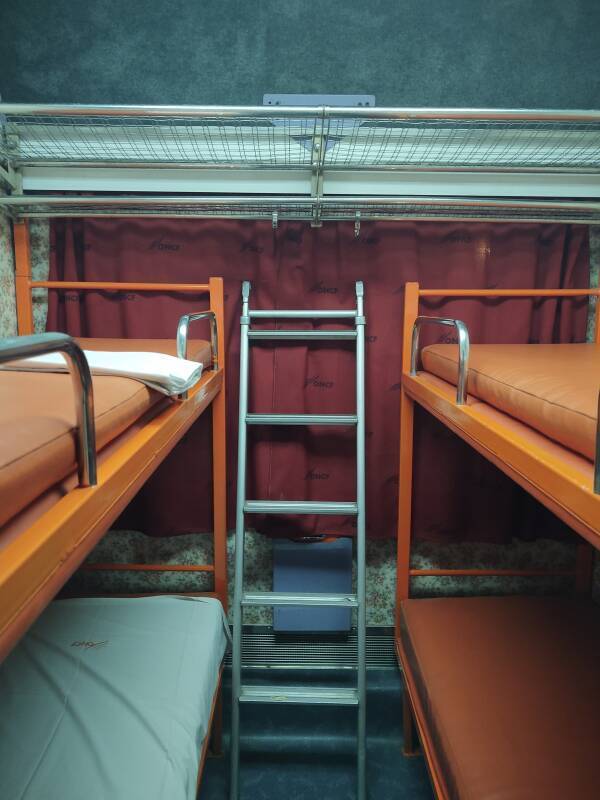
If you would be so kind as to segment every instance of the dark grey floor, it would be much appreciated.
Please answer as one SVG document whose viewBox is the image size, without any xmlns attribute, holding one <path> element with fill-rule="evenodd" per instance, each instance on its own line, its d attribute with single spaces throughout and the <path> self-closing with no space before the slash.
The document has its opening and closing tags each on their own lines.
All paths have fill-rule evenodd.
<svg viewBox="0 0 600 800">
<path fill-rule="evenodd" d="M 355 800 L 355 708 L 303 707 L 253 704 L 242 708 L 241 800 Z M 433 800 L 425 763 L 421 757 L 405 758 L 402 754 L 402 684 L 398 671 L 387 669 L 368 671 L 368 783 L 370 800 Z M 224 800 L 228 797 L 229 771 L 230 679 L 227 674 L 224 679 L 224 757 L 207 759 L 199 800 Z M 293 675 L 287 669 L 283 675 L 264 670 L 255 672 L 251 679 L 273 683 L 277 680 L 305 684 L 310 677 L 305 673 Z M 353 676 L 340 672 L 333 675 L 313 674 L 314 683 L 345 683 Z"/>
</svg>

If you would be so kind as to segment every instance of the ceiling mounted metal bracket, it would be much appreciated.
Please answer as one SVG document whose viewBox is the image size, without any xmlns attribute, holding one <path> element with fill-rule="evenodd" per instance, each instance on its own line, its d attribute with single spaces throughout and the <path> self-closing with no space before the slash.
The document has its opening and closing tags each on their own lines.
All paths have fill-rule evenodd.
<svg viewBox="0 0 600 800">
<path fill-rule="evenodd" d="M 322 108 L 319 115 L 315 120 L 311 164 L 311 198 L 313 201 L 313 217 L 311 223 L 312 227 L 322 227 L 321 210 L 321 201 L 323 194 L 323 171 L 326 148 L 326 109 Z"/>
<path fill-rule="evenodd" d="M 279 223 L 278 212 L 274 211 L 272 215 L 272 226 L 273 230 L 277 230 L 278 228 Z"/>
</svg>

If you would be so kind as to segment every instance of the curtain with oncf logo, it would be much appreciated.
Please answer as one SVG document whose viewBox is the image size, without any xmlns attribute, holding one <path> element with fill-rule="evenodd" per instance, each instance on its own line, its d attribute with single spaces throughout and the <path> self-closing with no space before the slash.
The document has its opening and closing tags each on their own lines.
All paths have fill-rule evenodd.
<svg viewBox="0 0 600 800">
<path fill-rule="evenodd" d="M 234 525 L 236 472 L 240 294 L 241 280 L 252 281 L 251 306 L 262 308 L 348 308 L 354 306 L 354 281 L 364 280 L 366 313 L 367 497 L 368 536 L 394 537 L 397 515 L 401 325 L 405 282 L 418 281 L 427 288 L 587 287 L 589 278 L 588 231 L 582 226 L 489 223 L 364 223 L 356 240 L 352 223 L 327 223 L 316 229 L 304 223 L 283 223 L 274 231 L 270 222 L 204 220 L 93 220 L 53 221 L 51 233 L 51 278 L 101 280 L 205 282 L 212 275 L 225 279 L 228 433 L 229 526 Z M 506 477 L 426 413 L 417 411 L 415 438 L 414 534 L 431 539 L 487 541 L 560 532 L 562 525 Z M 353 429 L 251 428 L 247 497 L 266 499 L 351 500 L 355 497 Z M 259 412 L 348 413 L 354 410 L 354 356 L 352 343 L 280 343 L 275 347 L 267 342 L 251 346 L 250 409 Z M 211 529 L 210 414 L 205 414 L 153 475 L 124 514 L 120 525 L 158 536 Z M 48 328 L 84 337 L 174 337 L 179 315 L 207 307 L 207 298 L 168 294 L 50 292 Z M 468 325 L 473 342 L 552 342 L 585 340 L 587 309 L 585 300 L 484 300 L 455 298 L 423 304 L 424 313 L 462 318 Z M 354 519 L 326 517 L 267 518 L 254 520 L 257 529 L 275 535 L 324 533 L 352 535 Z M 424 345 L 447 336 L 446 329 L 423 331 Z"/>
</svg>

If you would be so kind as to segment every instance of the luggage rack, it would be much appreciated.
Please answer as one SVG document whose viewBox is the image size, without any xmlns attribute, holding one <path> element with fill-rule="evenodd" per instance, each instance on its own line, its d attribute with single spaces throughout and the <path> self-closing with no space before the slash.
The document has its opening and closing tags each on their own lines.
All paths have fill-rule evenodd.
<svg viewBox="0 0 600 800">
<path fill-rule="evenodd" d="M 464 219 L 490 221 L 600 222 L 600 111 L 309 107 L 112 106 L 0 104 L 0 181 L 10 194 L 0 198 L 0 208 L 17 220 L 40 216 L 181 216 L 253 219 L 306 220 L 317 226 L 328 221 L 354 220 L 359 230 L 362 220 L 391 219 Z"/>
</svg>

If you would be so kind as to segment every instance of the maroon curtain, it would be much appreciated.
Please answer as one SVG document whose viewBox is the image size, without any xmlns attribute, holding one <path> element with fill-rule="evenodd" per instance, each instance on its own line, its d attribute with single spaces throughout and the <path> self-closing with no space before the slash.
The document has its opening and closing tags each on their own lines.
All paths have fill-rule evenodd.
<svg viewBox="0 0 600 800">
<path fill-rule="evenodd" d="M 212 275 L 225 277 L 228 416 L 229 524 L 234 521 L 239 349 L 240 282 L 245 278 L 252 282 L 251 305 L 266 308 L 352 308 L 355 280 L 364 280 L 367 323 L 367 471 L 368 531 L 373 538 L 394 536 L 396 521 L 401 329 L 404 283 L 417 280 L 425 287 L 484 287 L 488 288 L 581 287 L 589 285 L 587 228 L 533 224 L 365 223 L 357 240 L 352 223 L 327 224 L 317 230 L 300 223 L 281 224 L 276 232 L 265 222 L 178 220 L 91 220 L 55 222 L 52 227 L 51 277 L 67 279 L 202 282 Z M 424 412 L 417 414 L 415 459 L 415 533 L 419 536 L 498 541 L 507 536 L 545 534 L 561 526 L 501 473 Z M 248 497 L 273 499 L 352 500 L 354 496 L 354 442 L 352 430 L 252 429 Z M 354 404 L 354 359 L 352 346 L 292 344 L 275 347 L 264 344 L 251 346 L 251 410 L 285 412 L 352 412 Z M 121 523 L 158 535 L 210 529 L 210 415 L 204 415 L 141 491 Z M 206 306 L 206 300 L 188 295 L 78 292 L 50 293 L 48 328 L 84 336 L 172 337 L 180 314 Z M 462 318 L 468 325 L 473 342 L 533 342 L 582 341 L 585 335 L 587 307 L 585 300 L 453 300 L 423 304 L 425 313 Z M 352 533 L 351 518 L 256 519 L 256 527 L 268 533 L 313 532 Z M 447 331 L 424 330 L 424 341 L 441 341 Z"/>
</svg>

